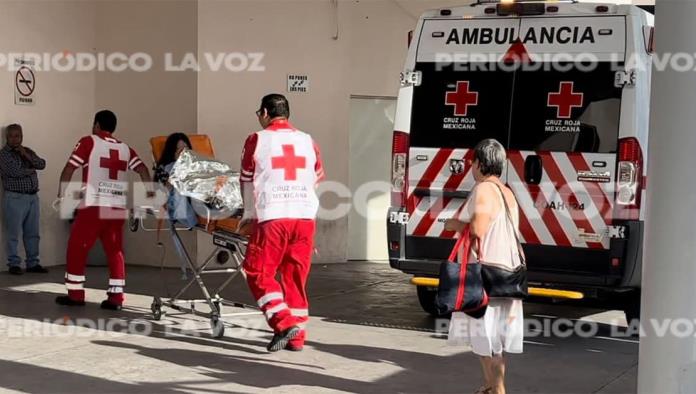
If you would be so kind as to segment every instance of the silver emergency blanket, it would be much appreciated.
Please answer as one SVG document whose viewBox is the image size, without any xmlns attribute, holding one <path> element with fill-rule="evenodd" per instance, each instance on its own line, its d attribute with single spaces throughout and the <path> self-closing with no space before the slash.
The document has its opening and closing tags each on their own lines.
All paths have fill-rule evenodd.
<svg viewBox="0 0 696 394">
<path fill-rule="evenodd" d="M 243 202 L 238 172 L 233 171 L 228 164 L 199 154 L 191 150 L 185 150 L 176 161 L 169 176 L 169 183 L 182 195 L 204 202 L 211 208 L 222 211 L 237 212 L 243 208 Z"/>
</svg>

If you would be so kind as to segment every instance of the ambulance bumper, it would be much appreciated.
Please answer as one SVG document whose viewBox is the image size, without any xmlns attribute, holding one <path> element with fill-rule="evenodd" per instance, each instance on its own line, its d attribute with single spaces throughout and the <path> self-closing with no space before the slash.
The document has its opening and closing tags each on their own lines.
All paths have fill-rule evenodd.
<svg viewBox="0 0 696 394">
<path fill-rule="evenodd" d="M 439 268 L 442 261 L 438 260 L 421 260 L 405 259 L 401 260 L 395 259 L 397 260 L 390 260 L 390 264 L 392 268 L 399 270 L 405 273 L 418 276 L 433 277 L 437 277 L 439 272 Z"/>
<path fill-rule="evenodd" d="M 529 269 L 529 278 L 530 282 L 552 288 L 592 289 L 603 291 L 624 291 L 640 287 L 642 266 L 643 222 L 637 221 L 614 223 L 626 227 L 626 237 L 622 239 L 611 239 L 609 250 L 593 250 L 582 248 L 566 248 L 538 245 L 524 245 Z M 406 236 L 406 225 L 395 223 L 388 223 L 389 254 L 391 267 L 412 275 L 430 277 L 438 277 L 440 263 L 446 260 L 454 244 L 454 240 L 435 238 Z"/>
</svg>

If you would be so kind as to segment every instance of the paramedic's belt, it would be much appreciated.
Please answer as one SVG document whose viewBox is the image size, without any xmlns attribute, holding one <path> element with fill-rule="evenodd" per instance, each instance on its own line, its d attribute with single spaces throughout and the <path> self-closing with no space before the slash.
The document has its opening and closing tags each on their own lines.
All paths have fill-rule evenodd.
<svg viewBox="0 0 696 394">
<path fill-rule="evenodd" d="M 239 177 L 239 173 L 233 171 L 229 165 L 217 160 L 202 156 L 191 150 L 186 150 L 180 156 L 174 165 L 169 178 L 169 182 L 180 194 L 203 202 L 217 210 L 233 212 L 241 210 L 243 206 Z"/>
</svg>

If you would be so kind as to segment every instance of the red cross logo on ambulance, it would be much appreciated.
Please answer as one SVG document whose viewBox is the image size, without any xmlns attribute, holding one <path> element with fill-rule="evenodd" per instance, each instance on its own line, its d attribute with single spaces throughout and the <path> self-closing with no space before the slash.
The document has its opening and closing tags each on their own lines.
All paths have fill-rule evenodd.
<svg viewBox="0 0 696 394">
<path fill-rule="evenodd" d="M 455 91 L 446 92 L 445 105 L 454 106 L 454 115 L 460 117 L 467 117 L 469 107 L 478 105 L 478 99 L 479 93 L 470 90 L 470 81 L 458 81 L 456 87 Z"/>
<path fill-rule="evenodd" d="M 584 94 L 581 92 L 574 92 L 574 82 L 570 81 L 561 81 L 558 92 L 550 92 L 548 95 L 547 106 L 556 108 L 558 119 L 570 119 L 572 116 L 572 108 L 580 108 L 583 106 L 584 98 Z"/>
</svg>

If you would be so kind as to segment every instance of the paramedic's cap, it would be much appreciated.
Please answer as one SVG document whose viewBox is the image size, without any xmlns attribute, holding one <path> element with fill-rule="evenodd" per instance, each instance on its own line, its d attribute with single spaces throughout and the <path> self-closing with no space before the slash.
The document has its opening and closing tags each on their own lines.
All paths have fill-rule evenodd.
<svg viewBox="0 0 696 394">
<path fill-rule="evenodd" d="M 270 94 L 263 97 L 260 109 L 257 115 L 262 114 L 264 109 L 268 112 L 268 115 L 271 119 L 279 117 L 290 118 L 290 112 L 289 103 L 286 97 L 280 94 Z"/>
</svg>

